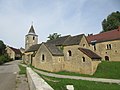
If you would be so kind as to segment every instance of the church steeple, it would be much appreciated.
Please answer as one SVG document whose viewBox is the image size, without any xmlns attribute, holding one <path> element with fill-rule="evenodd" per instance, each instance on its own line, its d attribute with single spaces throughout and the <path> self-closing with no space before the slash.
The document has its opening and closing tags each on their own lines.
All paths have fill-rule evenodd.
<svg viewBox="0 0 120 90">
<path fill-rule="evenodd" d="M 35 31 L 33 26 L 32 24 L 28 33 L 31 34 L 35 34 Z"/>
<path fill-rule="evenodd" d="M 31 26 L 28 33 L 25 37 L 25 50 L 26 50 L 31 46 L 38 43 L 38 35 L 36 35 L 33 25 L 31 25 Z"/>
</svg>

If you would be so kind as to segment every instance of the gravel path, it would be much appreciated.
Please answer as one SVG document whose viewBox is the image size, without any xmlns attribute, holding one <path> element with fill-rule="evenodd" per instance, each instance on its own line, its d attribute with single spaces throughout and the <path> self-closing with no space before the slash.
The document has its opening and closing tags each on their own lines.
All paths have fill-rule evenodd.
<svg viewBox="0 0 120 90">
<path fill-rule="evenodd" d="M 59 78 L 64 78 L 71 79 L 82 80 L 93 81 L 100 82 L 111 83 L 115 83 L 120 84 L 120 80 L 118 79 L 112 79 L 98 78 L 85 77 L 79 76 L 73 76 L 65 75 L 61 75 L 50 73 L 44 72 L 39 70 L 33 69 L 35 71 L 41 74 L 48 76 Z"/>
</svg>

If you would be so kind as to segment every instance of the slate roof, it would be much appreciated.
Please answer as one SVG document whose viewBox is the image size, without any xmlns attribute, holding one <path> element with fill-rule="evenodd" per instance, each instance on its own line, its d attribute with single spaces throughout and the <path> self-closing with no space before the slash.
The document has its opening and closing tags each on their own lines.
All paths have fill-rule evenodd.
<svg viewBox="0 0 120 90">
<path fill-rule="evenodd" d="M 79 45 L 79 44 L 81 40 L 84 35 L 85 34 L 79 34 L 81 35 L 72 36 L 67 39 L 64 43 L 63 45 L 67 46 L 68 45 Z"/>
<path fill-rule="evenodd" d="M 55 44 L 45 43 L 43 44 L 46 46 L 53 56 L 64 56 L 63 52 L 61 51 L 63 50 L 59 50 Z"/>
<path fill-rule="evenodd" d="M 31 27 L 29 31 L 29 34 L 32 34 L 30 33 L 35 34 L 35 31 L 33 25 L 31 25 Z"/>
<path fill-rule="evenodd" d="M 21 54 L 21 51 L 18 49 L 12 47 L 8 47 L 11 48 L 15 53 L 16 54 Z"/>
<path fill-rule="evenodd" d="M 66 35 L 68 36 L 65 36 L 58 38 L 54 40 L 49 40 L 45 43 L 52 44 L 54 44 L 58 46 L 60 45 L 64 45 L 63 44 L 66 40 L 67 39 L 71 36 L 70 35 Z"/>
<path fill-rule="evenodd" d="M 104 32 L 99 34 L 87 36 L 88 43 L 94 42 L 94 41 L 98 43 L 98 42 L 102 42 L 116 40 L 120 40 L 120 27 L 119 29 L 111 30 L 113 31 Z"/>
<path fill-rule="evenodd" d="M 79 50 L 85 54 L 92 59 L 101 59 L 101 57 L 92 51 L 88 49 L 82 48 L 78 48 Z"/>
<path fill-rule="evenodd" d="M 41 44 L 36 44 L 31 46 L 24 52 L 33 52 L 38 50 Z"/>
</svg>

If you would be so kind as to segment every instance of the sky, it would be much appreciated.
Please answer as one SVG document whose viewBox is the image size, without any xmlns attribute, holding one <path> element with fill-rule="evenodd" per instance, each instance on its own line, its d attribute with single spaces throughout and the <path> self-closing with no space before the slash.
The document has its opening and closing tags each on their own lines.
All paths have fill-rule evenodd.
<svg viewBox="0 0 120 90">
<path fill-rule="evenodd" d="M 28 32 L 33 21 L 33 24 L 35 31 L 39 38 L 39 39 L 38 43 L 45 42 L 48 38 L 49 34 L 56 33 L 63 35 L 61 36 L 69 35 L 69 34 L 73 36 L 75 35 L 82 34 L 84 33 L 85 35 L 93 33 L 94 34 L 96 34 L 102 31 L 102 27 L 101 23 L 107 16 L 113 12 L 118 11 L 120 11 L 120 0 L 0 0 L 0 40 L 4 41 L 5 44 L 10 46 L 18 48 L 23 47 L 24 49 L 25 43 L 25 35 L 29 33 Z"/>
</svg>

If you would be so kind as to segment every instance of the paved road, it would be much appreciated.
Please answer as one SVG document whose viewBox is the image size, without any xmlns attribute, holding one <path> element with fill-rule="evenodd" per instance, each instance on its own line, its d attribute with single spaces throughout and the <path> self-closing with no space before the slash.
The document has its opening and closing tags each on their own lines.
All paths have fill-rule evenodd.
<svg viewBox="0 0 120 90">
<path fill-rule="evenodd" d="M 15 90 L 16 86 L 16 77 L 17 73 L 19 70 L 18 63 L 21 61 L 14 61 L 6 63 L 4 65 L 0 65 L 0 90 Z"/>
<path fill-rule="evenodd" d="M 112 79 L 98 78 L 84 77 L 80 76 L 76 76 L 62 75 L 56 74 L 45 72 L 35 69 L 32 69 L 35 71 L 44 75 L 58 78 L 66 78 L 70 79 L 83 80 L 91 81 L 102 82 L 111 83 L 115 83 L 120 84 L 120 80 L 118 79 Z"/>
</svg>

